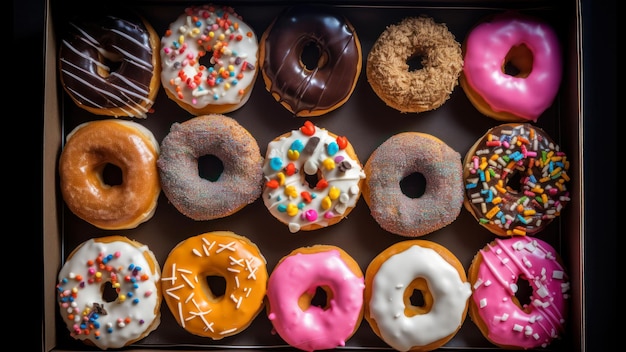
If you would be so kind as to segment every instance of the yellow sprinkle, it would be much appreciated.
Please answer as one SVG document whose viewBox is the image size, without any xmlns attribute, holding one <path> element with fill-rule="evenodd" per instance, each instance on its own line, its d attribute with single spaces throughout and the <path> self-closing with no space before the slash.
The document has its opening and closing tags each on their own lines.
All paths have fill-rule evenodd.
<svg viewBox="0 0 626 352">
<path fill-rule="evenodd" d="M 497 214 L 500 210 L 500 208 L 498 207 L 494 207 L 485 214 L 486 218 L 490 219 Z"/>
<path fill-rule="evenodd" d="M 513 229 L 512 232 L 516 235 L 520 235 L 525 236 L 526 234 L 526 232 L 524 230 L 517 228 Z"/>
<path fill-rule="evenodd" d="M 209 37 L 214 38 L 215 34 L 212 30 L 211 32 L 208 33 Z"/>
<path fill-rule="evenodd" d="M 294 216 L 298 214 L 298 208 L 295 204 L 291 203 L 289 203 L 286 211 L 289 216 Z"/>
<path fill-rule="evenodd" d="M 336 187 L 332 186 L 329 190 L 328 197 L 332 200 L 333 200 L 337 199 L 340 195 L 340 190 Z"/>
<path fill-rule="evenodd" d="M 224 40 L 225 39 L 225 35 L 223 33 L 219 35 L 218 40 Z"/>
<path fill-rule="evenodd" d="M 120 302 L 124 302 L 126 299 L 127 298 L 126 295 L 122 294 L 118 296 L 118 298 Z"/>
<path fill-rule="evenodd" d="M 536 187 L 535 185 L 535 187 L 531 189 L 531 193 L 532 192 L 540 194 L 544 193 L 544 189 L 543 189 L 537 185 Z"/>
<path fill-rule="evenodd" d="M 326 210 L 330 208 L 332 204 L 332 200 L 327 196 L 322 199 L 321 206 L 324 210 Z"/>
<path fill-rule="evenodd" d="M 299 151 L 295 150 L 289 149 L 287 153 L 287 155 L 290 160 L 294 160 L 294 161 L 298 159 L 300 154 Z"/>
<path fill-rule="evenodd" d="M 497 160 L 500 156 L 497 154 L 493 154 L 490 158 L 490 160 Z"/>
<path fill-rule="evenodd" d="M 492 203 L 494 204 L 498 204 L 502 202 L 502 198 L 500 197 L 495 197 L 492 199 Z"/>
<path fill-rule="evenodd" d="M 183 44 L 185 40 L 183 35 L 181 35 L 180 37 L 179 35 L 179 40 L 178 40 L 180 44 Z"/>
<path fill-rule="evenodd" d="M 332 170 L 335 168 L 335 164 L 334 160 L 330 158 L 326 158 L 322 163 L 326 169 L 327 170 Z"/>
<path fill-rule="evenodd" d="M 526 209 L 525 211 L 524 209 L 523 215 L 526 216 L 531 216 L 536 214 L 534 213 L 536 213 L 534 209 Z"/>
<path fill-rule="evenodd" d="M 284 173 L 282 172 L 278 172 L 280 173 L 277 173 L 276 177 L 278 180 L 279 185 L 284 185 L 285 179 L 286 178 Z"/>
<path fill-rule="evenodd" d="M 542 203 L 547 204 L 548 202 L 548 198 L 547 193 L 546 195 L 545 193 L 541 195 Z"/>
<path fill-rule="evenodd" d="M 559 173 L 562 170 L 561 167 L 558 167 L 554 169 L 550 174 L 552 176 Z"/>
<path fill-rule="evenodd" d="M 95 277 L 97 278 L 101 278 L 102 277 L 102 273 L 100 272 L 96 272 Z"/>
<path fill-rule="evenodd" d="M 224 85 L 224 89 L 226 90 L 230 89 L 231 86 L 230 83 L 226 82 Z"/>
<path fill-rule="evenodd" d="M 550 179 L 550 177 L 544 177 L 540 179 L 539 182 L 542 183 L 547 183 Z"/>
<path fill-rule="evenodd" d="M 507 193 L 506 189 L 500 185 L 496 185 L 494 186 L 498 192 L 503 194 Z"/>
<path fill-rule="evenodd" d="M 284 193 L 289 197 L 290 197 L 294 198 L 298 196 L 297 190 L 296 190 L 295 186 L 291 185 L 286 187 L 285 188 Z"/>
<path fill-rule="evenodd" d="M 233 72 L 235 69 L 234 65 L 228 65 L 228 70 L 231 72 Z"/>
</svg>

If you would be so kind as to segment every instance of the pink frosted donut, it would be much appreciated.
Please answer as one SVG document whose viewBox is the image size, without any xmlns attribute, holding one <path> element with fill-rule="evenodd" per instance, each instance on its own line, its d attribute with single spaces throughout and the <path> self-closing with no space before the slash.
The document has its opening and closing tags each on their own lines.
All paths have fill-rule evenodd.
<svg viewBox="0 0 626 352">
<path fill-rule="evenodd" d="M 345 341 L 351 337 L 358 328 L 363 316 L 363 306 L 364 276 L 357 262 L 342 249 L 331 245 L 316 245 L 309 247 L 303 247 L 296 249 L 281 259 L 272 272 L 268 281 L 267 294 L 268 303 L 267 308 L 268 316 L 278 334 L 291 346 L 306 351 L 330 349 L 345 345 Z M 322 289 L 326 294 L 326 305 L 321 307 L 313 304 L 317 289 Z"/>
<path fill-rule="evenodd" d="M 487 116 L 500 121 L 521 122 L 536 121 L 539 117 L 553 102 L 558 92 L 562 76 L 562 55 L 560 45 L 556 34 L 550 26 L 538 19 L 512 11 L 496 15 L 474 27 L 463 42 L 464 67 L 460 79 L 460 83 L 470 101 L 479 111 Z"/>
<path fill-rule="evenodd" d="M 469 315 L 488 340 L 502 348 L 513 349 L 528 349 L 546 347 L 563 333 L 566 319 L 570 285 L 568 277 L 558 253 L 547 243 L 538 239 L 524 236 L 504 239 L 496 239 L 478 252 L 471 263 L 468 274 L 473 291 L 470 301 Z M 533 289 L 527 303 L 520 302 L 516 294 L 521 280 L 525 281 Z"/>
</svg>

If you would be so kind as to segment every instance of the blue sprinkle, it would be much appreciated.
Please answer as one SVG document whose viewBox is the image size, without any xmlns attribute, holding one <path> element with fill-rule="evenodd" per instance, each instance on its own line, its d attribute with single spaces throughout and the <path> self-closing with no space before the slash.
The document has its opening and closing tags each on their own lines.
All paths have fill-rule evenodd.
<svg viewBox="0 0 626 352">
<path fill-rule="evenodd" d="M 335 155 L 339 150 L 339 148 L 338 144 L 334 141 L 330 143 L 329 143 L 327 147 L 327 153 L 331 156 Z"/>
<path fill-rule="evenodd" d="M 304 149 L 304 145 L 301 140 L 297 139 L 291 144 L 290 150 L 291 149 L 300 152 Z"/>
<path fill-rule="evenodd" d="M 272 170 L 277 171 L 281 170 L 283 166 L 282 160 L 280 158 L 276 157 L 270 159 L 269 165 Z"/>
<path fill-rule="evenodd" d="M 283 204 L 279 204 L 281 205 L 278 205 L 277 210 L 280 212 L 286 212 L 287 206 Z"/>
</svg>

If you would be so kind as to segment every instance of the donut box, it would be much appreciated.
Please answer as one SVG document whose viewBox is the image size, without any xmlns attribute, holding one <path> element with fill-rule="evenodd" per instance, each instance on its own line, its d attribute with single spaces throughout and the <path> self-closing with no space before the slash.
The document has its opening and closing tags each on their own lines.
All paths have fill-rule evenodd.
<svg viewBox="0 0 626 352">
<path fill-rule="evenodd" d="M 367 55 L 376 40 L 386 27 L 408 16 L 427 15 L 446 25 L 460 43 L 474 25 L 487 16 L 511 9 L 519 10 L 547 20 L 555 30 L 563 47 L 564 67 L 563 80 L 554 103 L 543 113 L 536 123 L 554 139 L 568 155 L 571 163 L 571 201 L 561 215 L 537 236 L 552 245 L 563 258 L 568 269 L 572 288 L 566 332 L 548 348 L 555 351 L 580 350 L 585 333 L 582 314 L 583 273 L 579 271 L 582 249 L 581 152 L 580 132 L 583 120 L 579 108 L 580 72 L 577 66 L 578 1 L 555 4 L 551 1 L 503 2 L 444 2 L 426 1 L 418 6 L 409 2 L 337 1 L 334 5 L 352 22 L 361 43 L 363 66 L 354 91 L 345 104 L 326 114 L 305 119 L 294 115 L 278 103 L 266 89 L 261 74 L 257 77 L 249 99 L 242 107 L 225 115 L 235 119 L 253 135 L 264 156 L 270 141 L 286 132 L 300 128 L 305 120 L 349 139 L 362 164 L 382 142 L 397 133 L 408 131 L 428 133 L 442 140 L 463 156 L 484 132 L 500 123 L 481 114 L 471 103 L 458 84 L 445 104 L 433 110 L 417 113 L 402 113 L 386 105 L 374 92 L 366 79 L 365 66 Z M 58 160 L 68 133 L 81 123 L 107 118 L 80 109 L 63 90 L 58 77 L 57 58 L 62 29 L 80 9 L 65 1 L 49 0 L 47 21 L 44 144 L 43 218 L 45 231 L 44 244 L 44 345 L 46 351 L 67 351 L 90 350 L 87 346 L 71 337 L 60 317 L 55 297 L 57 274 L 70 251 L 88 238 L 120 234 L 148 245 L 162 266 L 173 247 L 184 239 L 210 231 L 231 231 L 247 237 L 258 245 L 265 258 L 270 273 L 281 257 L 299 247 L 323 244 L 339 246 L 352 256 L 364 272 L 371 260 L 392 244 L 409 239 L 383 230 L 372 217 L 362 196 L 346 219 L 327 228 L 293 233 L 269 213 L 261 198 L 229 216 L 208 221 L 195 221 L 181 214 L 161 192 L 154 217 L 131 230 L 102 230 L 76 217 L 65 205 L 59 191 L 58 176 Z M 133 344 L 136 348 L 167 351 L 184 349 L 239 350 L 276 347 L 289 350 L 289 346 L 273 331 L 272 324 L 264 312 L 258 315 L 249 327 L 239 334 L 216 341 L 190 334 L 180 327 L 164 303 L 159 327 L 145 338 Z M 494 235 L 480 226 L 467 210 L 463 209 L 451 224 L 419 238 L 442 244 L 457 256 L 467 270 L 476 252 L 494 239 Z M 125 118 L 139 123 L 151 131 L 160 143 L 174 123 L 181 123 L 194 117 L 167 97 L 162 86 L 147 118 Z M 171 22 L 189 6 L 198 2 L 132 1 L 125 4 L 146 18 L 159 35 L 163 35 Z M 253 29 L 258 38 L 287 4 L 279 1 L 230 1 L 225 4 L 233 7 Z M 485 339 L 468 316 L 458 332 L 444 347 L 450 348 L 482 350 L 496 348 Z M 358 329 L 342 349 L 392 349 L 374 334 L 364 319 Z"/>
</svg>

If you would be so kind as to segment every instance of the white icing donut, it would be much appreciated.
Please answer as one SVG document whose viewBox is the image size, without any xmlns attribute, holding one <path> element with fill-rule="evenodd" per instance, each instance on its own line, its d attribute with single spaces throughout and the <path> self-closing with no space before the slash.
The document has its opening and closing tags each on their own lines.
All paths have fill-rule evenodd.
<svg viewBox="0 0 626 352">
<path fill-rule="evenodd" d="M 161 82 L 168 96 L 185 109 L 195 115 L 218 113 L 226 113 L 237 109 L 246 103 L 252 90 L 257 72 L 258 41 L 254 32 L 231 7 L 215 5 L 187 7 L 184 13 L 171 23 L 166 33 L 161 39 L 161 59 L 162 63 Z"/>
</svg>

